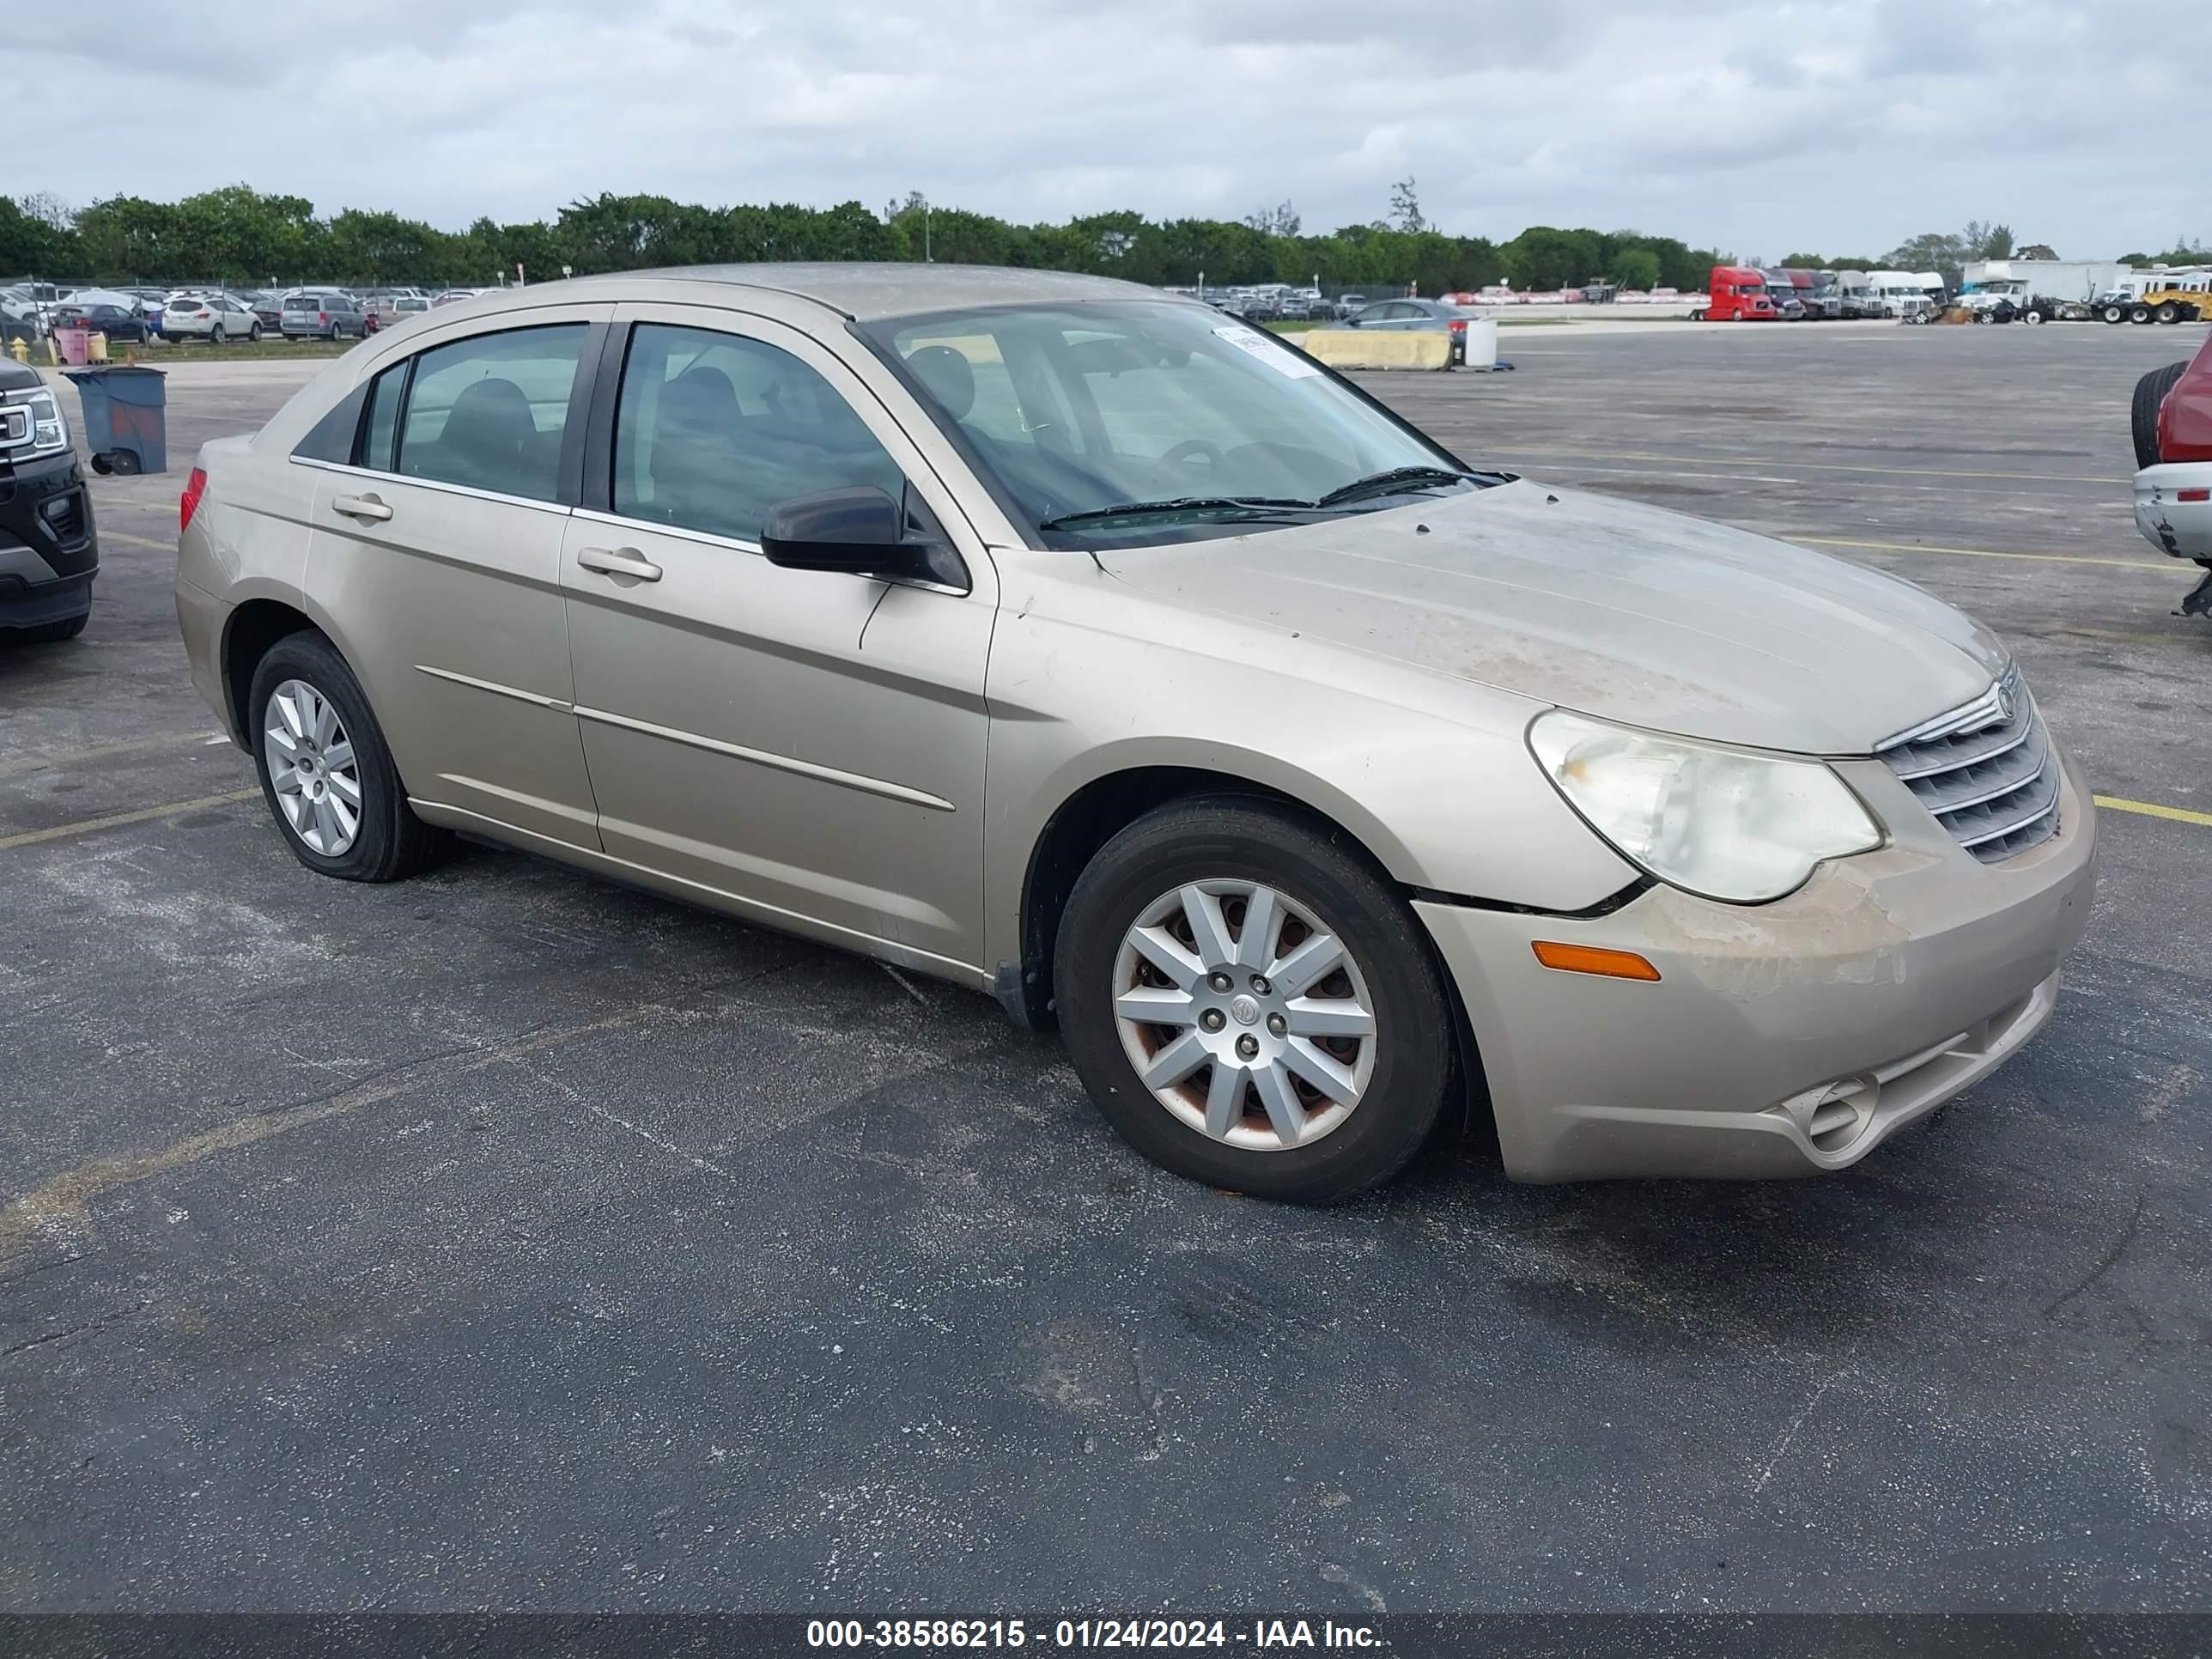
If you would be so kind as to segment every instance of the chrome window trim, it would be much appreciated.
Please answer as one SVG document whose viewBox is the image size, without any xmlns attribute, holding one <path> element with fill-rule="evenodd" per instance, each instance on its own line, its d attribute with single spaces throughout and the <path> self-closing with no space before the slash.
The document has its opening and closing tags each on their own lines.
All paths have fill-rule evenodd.
<svg viewBox="0 0 2212 1659">
<path fill-rule="evenodd" d="M 396 485 L 429 489 L 465 497 L 552 513 L 566 518 L 574 510 L 564 503 L 537 498 L 519 496 L 439 480 L 371 469 L 293 454 L 286 458 L 291 465 L 318 469 L 343 475 L 382 481 Z"/>
</svg>

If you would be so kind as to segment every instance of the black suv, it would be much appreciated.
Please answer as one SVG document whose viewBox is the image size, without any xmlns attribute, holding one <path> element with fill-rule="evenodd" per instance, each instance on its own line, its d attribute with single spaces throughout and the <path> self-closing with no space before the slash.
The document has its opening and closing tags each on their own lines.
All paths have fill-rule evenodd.
<svg viewBox="0 0 2212 1659">
<path fill-rule="evenodd" d="M 88 617 L 99 555 L 91 504 L 57 392 L 33 370 L 0 356 L 0 643 L 70 639 L 82 631 Z"/>
</svg>

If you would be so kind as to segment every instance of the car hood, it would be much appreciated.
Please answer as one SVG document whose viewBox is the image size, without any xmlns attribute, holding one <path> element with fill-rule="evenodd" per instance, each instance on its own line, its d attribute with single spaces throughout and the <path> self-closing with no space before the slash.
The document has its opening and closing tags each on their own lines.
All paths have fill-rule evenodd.
<svg viewBox="0 0 2212 1659">
<path fill-rule="evenodd" d="M 1864 755 L 1887 737 L 1978 696 L 2005 665 L 2004 647 L 1966 615 L 1907 582 L 1777 540 L 1651 507 L 1519 481 L 1480 491 L 1255 534 L 1152 549 L 1098 550 L 1113 574 L 1153 596 L 1650 729 L 1807 754 Z"/>
</svg>

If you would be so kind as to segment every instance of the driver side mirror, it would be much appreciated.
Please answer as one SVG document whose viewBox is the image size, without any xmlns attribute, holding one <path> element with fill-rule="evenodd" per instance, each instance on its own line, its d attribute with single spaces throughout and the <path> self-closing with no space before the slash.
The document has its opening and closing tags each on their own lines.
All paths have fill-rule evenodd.
<svg viewBox="0 0 2212 1659">
<path fill-rule="evenodd" d="M 782 568 L 836 572 L 890 581 L 923 581 L 965 590 L 969 586 L 966 569 L 928 509 L 909 486 L 902 486 L 901 500 L 876 487 L 841 488 L 790 498 L 769 508 L 759 538 L 763 554 L 771 563 Z"/>
</svg>

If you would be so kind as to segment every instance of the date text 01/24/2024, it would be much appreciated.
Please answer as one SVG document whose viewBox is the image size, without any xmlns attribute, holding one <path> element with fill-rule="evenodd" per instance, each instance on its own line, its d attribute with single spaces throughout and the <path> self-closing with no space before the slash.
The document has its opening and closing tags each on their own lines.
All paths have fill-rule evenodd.
<svg viewBox="0 0 2212 1659">
<path fill-rule="evenodd" d="M 1056 1620 L 1048 1624 L 1021 1619 L 927 1619 L 809 1620 L 805 1634 L 811 1649 L 977 1650 L 1023 1648 L 1031 1644 L 1059 1649 L 1172 1650 L 1249 1646 L 1259 1649 L 1369 1649 L 1381 1644 L 1370 1626 L 1294 1619 L 1258 1620 L 1249 1628 L 1230 1628 L 1225 1620 L 1152 1618 Z"/>
</svg>

